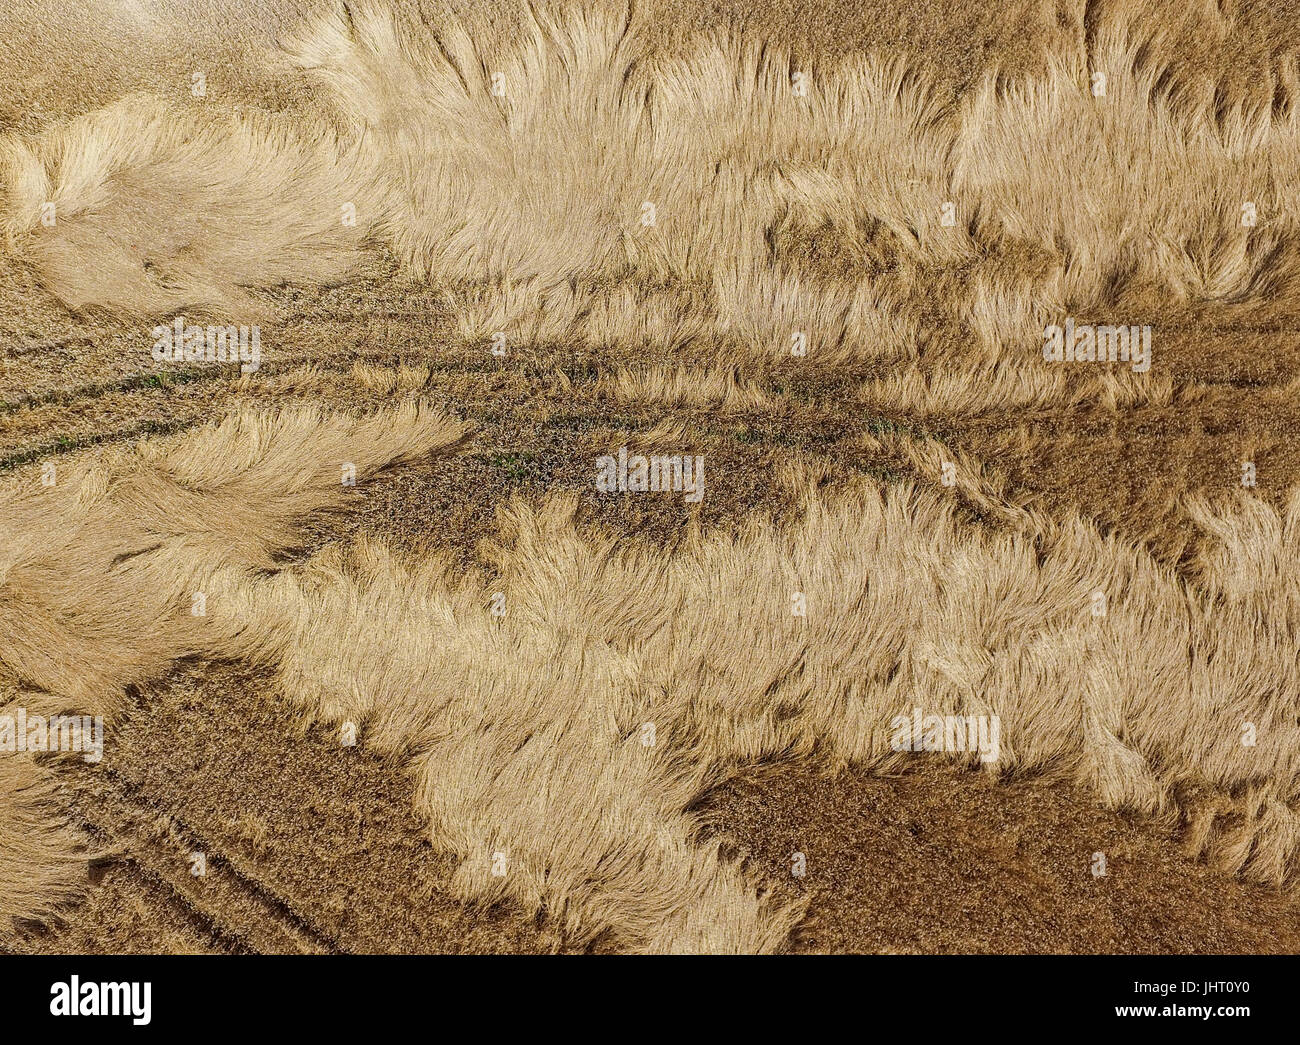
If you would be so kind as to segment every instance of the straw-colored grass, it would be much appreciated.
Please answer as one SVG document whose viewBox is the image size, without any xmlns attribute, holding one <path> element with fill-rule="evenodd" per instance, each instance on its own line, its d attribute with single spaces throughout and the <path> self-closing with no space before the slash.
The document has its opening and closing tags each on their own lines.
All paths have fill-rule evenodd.
<svg viewBox="0 0 1300 1045">
<path fill-rule="evenodd" d="M 219 612 L 223 577 L 274 568 L 278 557 L 294 544 L 297 523 L 305 514 L 336 506 L 355 489 L 342 481 L 349 464 L 358 480 L 393 462 L 453 447 L 463 435 L 463 426 L 412 403 L 362 420 L 324 413 L 314 406 L 273 411 L 244 408 L 217 424 L 180 436 L 58 463 L 47 486 L 42 473 L 29 470 L 10 480 L 0 501 L 0 635 L 0 682 L 0 715 L 21 706 L 37 714 L 70 713 L 111 718 L 122 704 L 125 687 L 158 676 L 179 658 L 218 651 L 250 623 Z M 55 789 L 44 768 L 24 754 L 0 754 L 0 851 L 0 930 L 8 930 L 9 915 L 38 916 L 69 893 L 80 842 L 51 812 Z"/>
</svg>

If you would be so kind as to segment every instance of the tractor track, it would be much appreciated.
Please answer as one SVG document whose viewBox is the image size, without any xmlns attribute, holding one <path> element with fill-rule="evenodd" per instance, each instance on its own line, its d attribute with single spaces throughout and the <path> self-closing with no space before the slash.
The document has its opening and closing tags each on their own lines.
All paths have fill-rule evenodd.
<svg viewBox="0 0 1300 1045">
<path fill-rule="evenodd" d="M 336 953 L 346 949 L 294 910 L 290 902 L 272 892 L 255 877 L 256 871 L 242 864 L 230 847 L 217 840 L 205 838 L 175 817 L 167 816 L 166 833 L 148 830 L 147 820 L 158 820 L 160 815 L 133 795 L 129 784 L 111 770 L 104 771 L 110 785 L 92 799 L 103 819 L 88 824 L 95 836 L 117 847 L 125 847 L 131 859 L 149 876 L 169 889 L 179 903 L 221 944 L 236 952 L 271 953 Z M 206 866 L 203 876 L 196 875 L 186 857 L 195 853 L 204 854 Z"/>
</svg>

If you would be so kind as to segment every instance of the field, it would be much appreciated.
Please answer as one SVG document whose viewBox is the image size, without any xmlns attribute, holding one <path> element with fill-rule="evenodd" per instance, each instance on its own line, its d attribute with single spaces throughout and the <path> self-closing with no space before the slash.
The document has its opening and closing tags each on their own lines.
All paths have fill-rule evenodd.
<svg viewBox="0 0 1300 1045">
<path fill-rule="evenodd" d="M 0 949 L 16 952 L 1292 952 L 1300 945 L 1300 405 L 1300 21 L 1280 3 L 1023 0 L 972 12 L 960 3 L 694 4 L 439 5 L 395 0 L 212 8 L 199 0 L 19 7 L 0 21 L 0 472 Z M 102 757 L 3 746 L 20 709 L 24 721 L 67 714 L 104 721 Z"/>
</svg>

